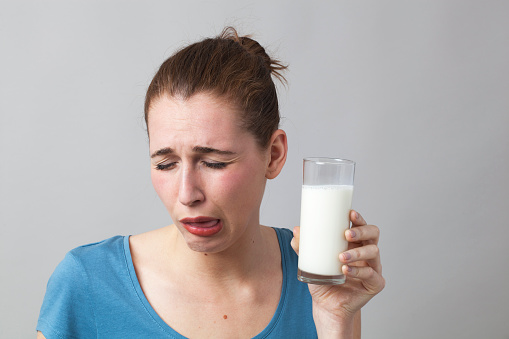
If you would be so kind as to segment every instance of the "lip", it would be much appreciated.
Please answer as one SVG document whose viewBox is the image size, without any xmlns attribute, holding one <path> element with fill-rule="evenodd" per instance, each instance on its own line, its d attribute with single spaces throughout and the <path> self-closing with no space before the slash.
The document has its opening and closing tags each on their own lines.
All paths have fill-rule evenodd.
<svg viewBox="0 0 509 339">
<path fill-rule="evenodd" d="M 179 221 L 184 228 L 191 234 L 204 237 L 208 237 L 217 234 L 223 228 L 223 224 L 221 219 L 203 216 L 197 217 L 191 217 L 180 219 Z"/>
</svg>

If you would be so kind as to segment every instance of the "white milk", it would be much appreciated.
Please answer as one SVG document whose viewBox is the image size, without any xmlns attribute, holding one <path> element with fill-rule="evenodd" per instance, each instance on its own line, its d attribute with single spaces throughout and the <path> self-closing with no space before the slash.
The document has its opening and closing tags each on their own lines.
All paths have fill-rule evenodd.
<svg viewBox="0 0 509 339">
<path fill-rule="evenodd" d="M 351 209 L 353 186 L 349 185 L 302 185 L 301 214 L 301 224 L 299 250 L 299 260 L 298 265 L 299 269 L 308 273 L 323 275 L 341 275 L 341 263 L 339 259 L 339 254 L 347 249 L 348 245 L 344 235 L 350 224 L 349 213 Z"/>
</svg>

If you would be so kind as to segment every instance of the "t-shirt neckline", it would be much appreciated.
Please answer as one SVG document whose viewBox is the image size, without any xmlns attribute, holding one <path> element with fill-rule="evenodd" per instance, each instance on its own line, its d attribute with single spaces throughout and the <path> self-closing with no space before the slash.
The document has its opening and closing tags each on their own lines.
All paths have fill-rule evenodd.
<svg viewBox="0 0 509 339">
<path fill-rule="evenodd" d="M 135 271 L 130 250 L 129 235 L 123 237 L 125 238 L 123 244 L 128 273 L 134 289 L 145 310 L 159 328 L 166 333 L 175 338 L 182 339 L 188 339 L 176 331 L 165 322 L 157 313 L 150 304 L 143 291 L 140 284 Z M 287 265 L 288 255 L 283 240 L 282 231 L 277 228 L 273 228 L 277 235 L 281 256 L 281 261 L 283 277 L 280 299 L 276 310 L 268 325 L 257 335 L 252 339 L 260 339 L 268 336 L 276 326 L 286 305 L 287 293 Z"/>
</svg>

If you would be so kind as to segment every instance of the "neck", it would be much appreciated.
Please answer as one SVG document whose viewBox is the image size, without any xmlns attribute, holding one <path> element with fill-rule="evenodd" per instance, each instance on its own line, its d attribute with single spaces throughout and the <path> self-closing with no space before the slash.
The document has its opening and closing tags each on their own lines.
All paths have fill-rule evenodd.
<svg viewBox="0 0 509 339">
<path fill-rule="evenodd" d="M 267 270 L 273 269 L 272 265 L 280 260 L 274 260 L 279 257 L 279 247 L 273 230 L 263 226 L 255 225 L 256 226 L 247 227 L 245 232 L 229 247 L 216 253 L 200 252 L 190 249 L 187 245 L 184 238 L 175 226 L 170 226 L 170 234 L 171 244 L 168 249 L 169 250 L 168 257 L 172 259 L 172 265 L 185 276 L 195 278 L 202 282 L 220 284 L 229 284 L 233 281 L 249 281 L 251 278 L 263 276 Z"/>
</svg>

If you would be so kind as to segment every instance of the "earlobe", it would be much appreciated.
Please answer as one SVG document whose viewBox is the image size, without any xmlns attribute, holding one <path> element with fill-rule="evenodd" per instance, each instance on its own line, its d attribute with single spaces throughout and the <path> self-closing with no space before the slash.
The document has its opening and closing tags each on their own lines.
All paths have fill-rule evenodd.
<svg viewBox="0 0 509 339">
<path fill-rule="evenodd" d="M 273 179 L 278 176 L 282 169 L 285 163 L 287 155 L 288 148 L 287 139 L 286 133 L 282 130 L 279 129 L 274 132 L 272 136 L 269 144 L 270 156 L 267 168 L 266 175 L 265 175 L 267 179 Z"/>
</svg>

